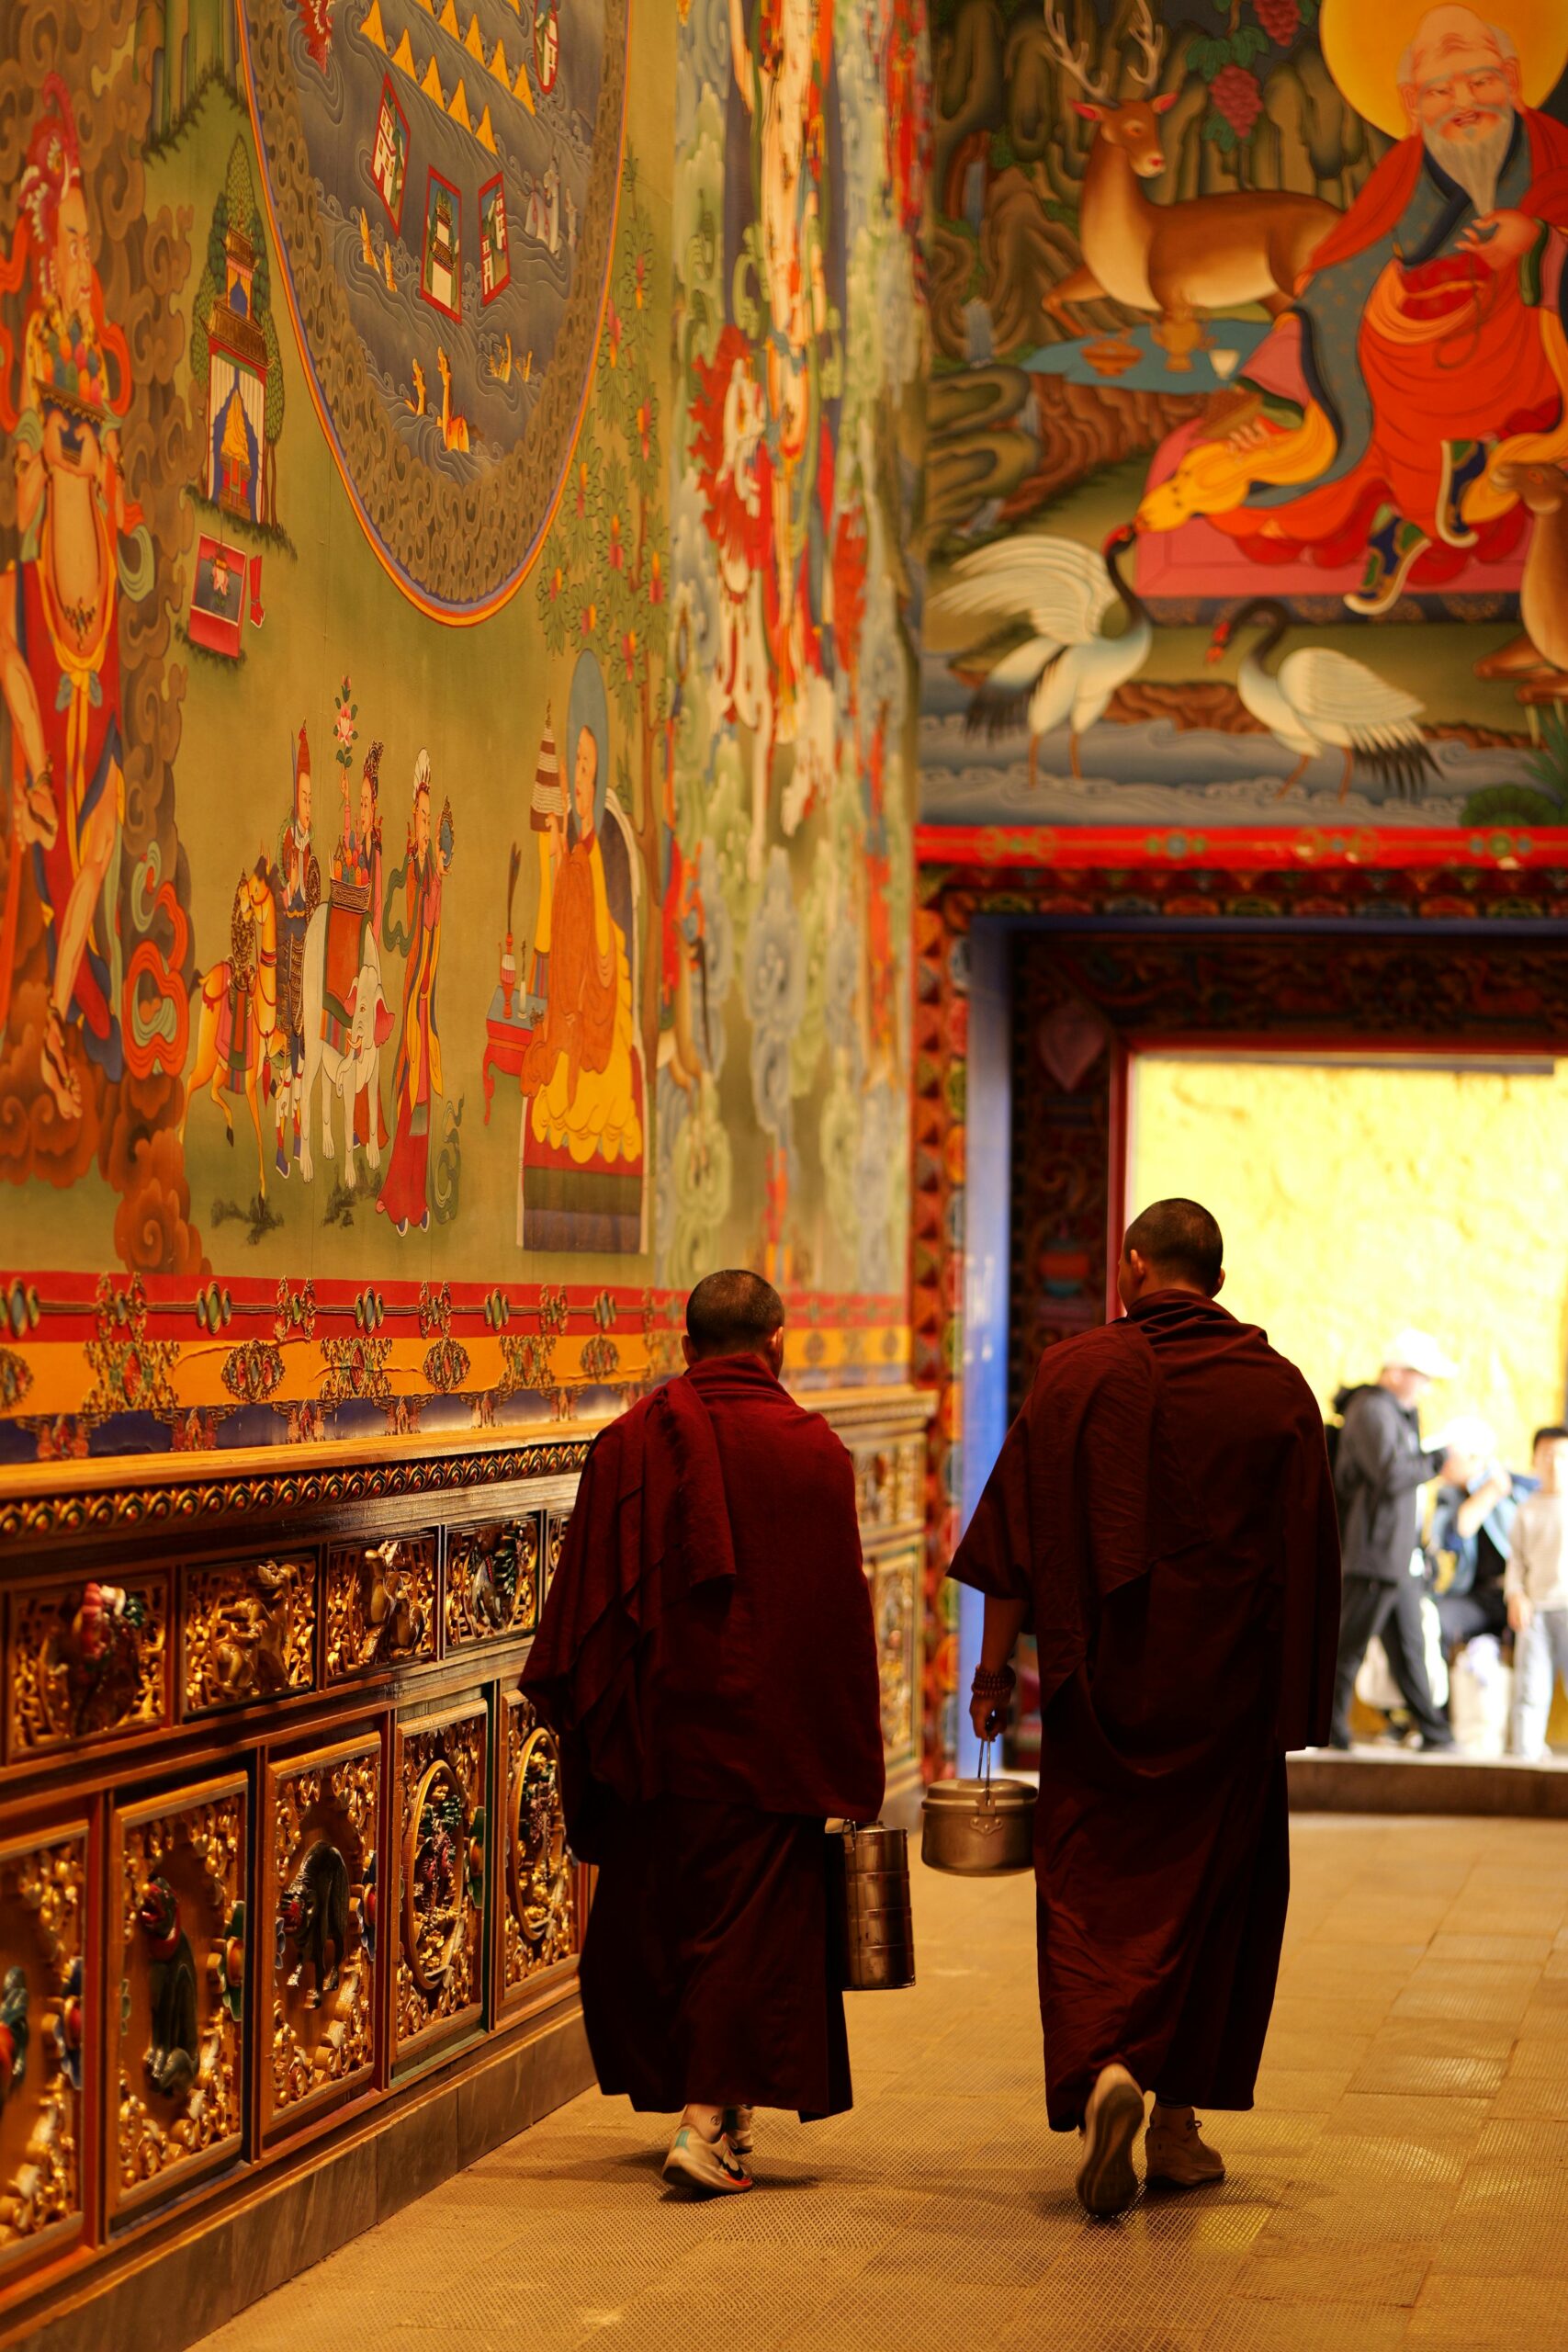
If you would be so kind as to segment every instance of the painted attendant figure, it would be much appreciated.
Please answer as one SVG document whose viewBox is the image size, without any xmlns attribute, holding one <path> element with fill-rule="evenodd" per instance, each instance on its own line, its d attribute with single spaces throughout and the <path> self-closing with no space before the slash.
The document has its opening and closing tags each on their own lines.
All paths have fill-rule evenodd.
<svg viewBox="0 0 1568 2352">
<path fill-rule="evenodd" d="M 438 842 L 432 842 L 429 753 L 423 749 L 416 763 L 414 796 L 405 867 L 408 919 L 406 978 L 394 1077 L 395 1117 L 391 1157 L 377 1204 L 403 1235 L 411 1224 L 422 1230 L 428 1225 L 427 1171 L 432 1113 L 443 1085 L 435 1001 L 443 889 L 454 849 L 450 807 L 444 805 Z"/>
<path fill-rule="evenodd" d="M 1336 1510 L 1320 1412 L 1301 1374 L 1215 1303 L 1224 1277 L 1220 1228 L 1199 1204 L 1171 1199 L 1149 1207 L 1128 1227 L 1117 1276 L 1126 1318 L 1048 1349 L 952 1566 L 953 1577 L 986 1593 L 984 1642 L 971 1709 L 977 1736 L 992 1736 L 1014 1679 L 1008 1660 L 1020 1630 L 1032 1622 L 1039 1649 L 1043 1741 L 1036 1838 L 1040 1991 L 1050 2125 L 1085 2134 L 1077 2193 L 1093 2215 L 1122 2211 L 1137 2193 L 1132 2154 L 1153 2088 L 1147 2178 L 1182 2188 L 1224 2178 L 1222 2158 L 1201 2141 L 1194 2107 L 1249 2109 L 1273 1998 L 1290 1888 L 1285 1751 L 1324 1740 L 1328 1727 L 1340 1586 Z"/>
<path fill-rule="evenodd" d="M 46 914 L 51 987 L 39 1068 L 59 1119 L 74 1122 L 85 1109 L 81 1080 L 67 1041 L 72 1034 L 110 1082 L 124 1067 L 119 1011 L 123 977 L 118 898 L 124 787 L 119 684 L 118 599 L 122 582 L 137 595 L 151 582 L 151 542 L 140 512 L 125 499 L 118 431 L 132 389 L 124 334 L 106 318 L 92 245 L 71 95 L 57 74 L 48 74 L 21 183 L 19 220 L 10 257 L 0 255 L 0 295 L 28 285 L 19 400 L 13 407 L 13 344 L 0 325 L 0 430 L 13 435 L 21 555 L 0 589 L 0 686 L 12 723 L 13 840 L 30 848 L 34 884 Z M 0 924 L 0 1027 L 8 1012 L 17 944 L 20 859 L 13 856 Z"/>
<path fill-rule="evenodd" d="M 321 865 L 311 843 L 312 774 L 306 725 L 301 724 L 295 753 L 293 808 L 279 832 L 275 887 L 278 903 L 278 1024 L 285 1042 L 287 1063 L 276 1090 L 276 1165 L 284 1178 L 299 1156 L 303 1062 L 305 941 L 310 922 L 321 902 Z"/>
<path fill-rule="evenodd" d="M 581 1970 L 584 2018 L 601 2087 L 648 2112 L 683 2110 L 665 2164 L 666 2179 L 701 2194 L 750 2189 L 752 2108 L 792 2108 L 809 2120 L 852 2105 L 840 1960 L 828 1927 L 826 1818 L 874 1819 L 885 1788 L 877 1663 L 849 1453 L 823 1420 L 795 1405 L 781 1385 L 784 1310 L 776 1292 L 751 1272 L 725 1271 L 701 1281 L 686 1304 L 685 1373 L 612 1422 L 592 1451 L 524 1682 L 561 1738 L 564 1801 L 572 1851 L 600 1867 Z"/>
</svg>

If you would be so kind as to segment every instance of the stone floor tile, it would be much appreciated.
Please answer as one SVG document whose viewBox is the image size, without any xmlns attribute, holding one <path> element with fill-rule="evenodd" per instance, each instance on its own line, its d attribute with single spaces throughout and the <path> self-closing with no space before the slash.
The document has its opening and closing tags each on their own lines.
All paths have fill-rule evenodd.
<svg viewBox="0 0 1568 2352">
<path fill-rule="evenodd" d="M 1476 2276 L 1438 2273 L 1429 2276 L 1410 2318 L 1409 2344 L 1504 2341 L 1519 2346 L 1546 2346 L 1562 2342 L 1565 2303 L 1561 2284 L 1552 2279 L 1521 2277 L 1502 2269 L 1495 2276 Z"/>
<path fill-rule="evenodd" d="M 666 2195 L 658 2177 L 669 2124 L 589 2094 L 501 2147 L 223 2326 L 207 2352 L 684 2352 L 710 2341 L 760 2352 L 1529 2352 L 1568 2336 L 1568 1827 L 1519 1822 L 1306 1818 L 1293 1824 L 1297 1893 L 1276 2016 L 1252 2111 L 1205 2118 L 1231 2177 L 1192 2196 L 1143 2196 L 1118 2222 L 1087 2222 L 1072 2196 L 1077 2142 L 1045 2126 L 1028 1889 L 916 1877 L 921 1983 L 912 1993 L 850 2004 L 859 2106 L 819 2128 L 761 2117 L 758 2192 L 710 2206 Z"/>
<path fill-rule="evenodd" d="M 1304 2304 L 1344 2301 L 1409 2307 L 1415 2304 L 1439 2240 L 1400 2238 L 1351 2245 L 1301 2245 L 1274 2238 L 1258 2243 L 1236 2282 L 1236 2292 L 1243 2297 Z M 1310 2331 L 1310 2323 L 1303 2330 L 1303 2342 Z"/>
</svg>

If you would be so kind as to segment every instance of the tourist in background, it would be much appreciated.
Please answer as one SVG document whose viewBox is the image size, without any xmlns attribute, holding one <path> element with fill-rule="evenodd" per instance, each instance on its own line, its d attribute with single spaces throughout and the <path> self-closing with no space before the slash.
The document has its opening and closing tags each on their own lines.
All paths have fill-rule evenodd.
<svg viewBox="0 0 1568 2352">
<path fill-rule="evenodd" d="M 1536 1430 L 1532 1450 L 1533 1467 L 1540 1481 L 1539 1490 L 1523 1500 L 1515 1521 L 1505 1580 L 1507 1613 L 1517 1635 L 1513 1742 L 1515 1755 L 1526 1760 L 1539 1760 L 1545 1753 L 1548 1724 L 1557 1678 L 1568 1682 L 1568 1565 L 1564 1556 L 1563 1488 L 1568 1482 L 1568 1428 L 1552 1424 Z"/>
<path fill-rule="evenodd" d="M 1340 1516 L 1344 1575 L 1330 1747 L 1350 1747 L 1348 1715 L 1358 1671 L 1371 1638 L 1380 1637 L 1425 1749 L 1450 1748 L 1454 1736 L 1434 1702 L 1426 1663 L 1421 1612 L 1427 1565 L 1418 1543 L 1418 1488 L 1441 1472 L 1449 1449 L 1422 1447 L 1417 1406 L 1435 1380 L 1450 1378 L 1456 1368 L 1430 1335 L 1407 1327 L 1388 1346 L 1377 1384 L 1341 1389 L 1334 1402 L 1344 1419 L 1335 1454 L 1335 1484 Z"/>
<path fill-rule="evenodd" d="M 1446 1430 L 1448 1448 L 1427 1542 L 1436 1570 L 1435 1598 L 1447 1654 L 1480 1634 L 1501 1635 L 1508 1623 L 1503 1579 L 1518 1502 L 1537 1483 L 1530 1476 L 1520 1480 L 1496 1462 L 1495 1435 L 1483 1421 L 1468 1417 L 1454 1420 Z"/>
</svg>

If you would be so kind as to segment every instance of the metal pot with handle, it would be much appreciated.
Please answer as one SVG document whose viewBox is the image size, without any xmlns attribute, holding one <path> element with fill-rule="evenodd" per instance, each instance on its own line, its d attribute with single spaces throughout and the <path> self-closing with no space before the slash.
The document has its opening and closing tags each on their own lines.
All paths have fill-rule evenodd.
<svg viewBox="0 0 1568 2352">
<path fill-rule="evenodd" d="M 1036 1790 L 1028 1784 L 1010 1778 L 992 1779 L 992 1739 L 982 1742 L 983 1770 L 980 1779 L 934 1782 L 927 1789 L 922 1805 L 921 1860 L 930 1867 L 957 1875 L 1000 1875 L 1032 1870 Z"/>
</svg>

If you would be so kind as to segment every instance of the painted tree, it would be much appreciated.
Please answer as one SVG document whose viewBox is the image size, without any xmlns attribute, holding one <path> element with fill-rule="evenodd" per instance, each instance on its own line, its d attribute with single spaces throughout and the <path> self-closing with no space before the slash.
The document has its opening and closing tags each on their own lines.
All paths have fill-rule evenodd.
<svg viewBox="0 0 1568 2352">
<path fill-rule="evenodd" d="M 621 202 L 592 393 L 558 514 L 536 576 L 542 634 L 552 655 L 592 647 L 598 652 L 625 730 L 615 785 L 637 846 L 643 878 L 644 936 L 638 1014 L 646 1067 L 655 1068 L 659 1033 L 660 960 L 658 937 L 663 860 L 663 788 L 671 745 L 669 721 L 669 559 L 660 409 L 654 371 L 652 298 L 655 250 L 651 220 L 638 191 L 637 161 L 629 151 L 624 162 Z"/>
</svg>

